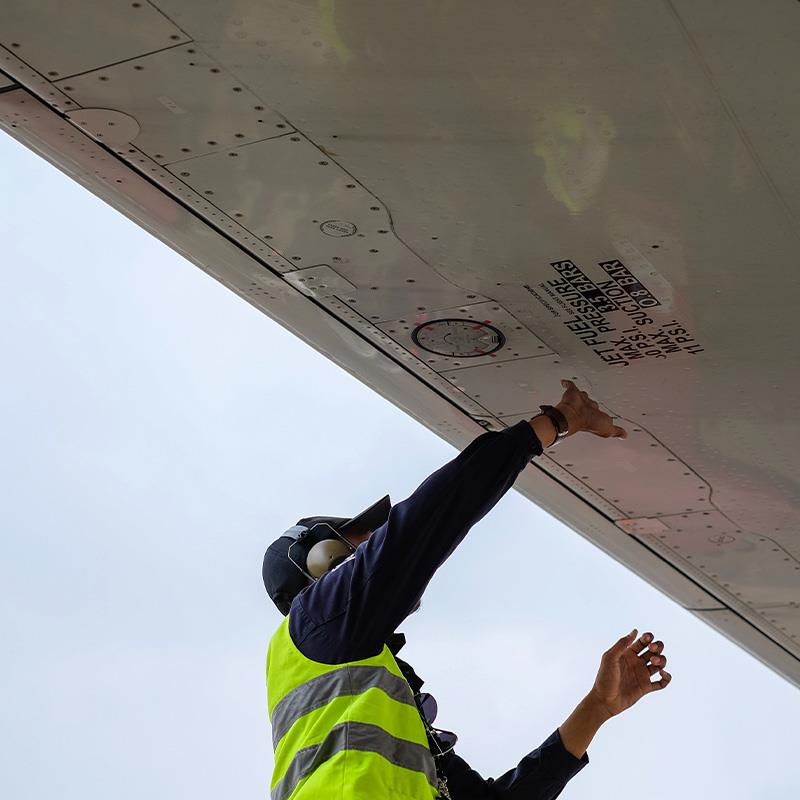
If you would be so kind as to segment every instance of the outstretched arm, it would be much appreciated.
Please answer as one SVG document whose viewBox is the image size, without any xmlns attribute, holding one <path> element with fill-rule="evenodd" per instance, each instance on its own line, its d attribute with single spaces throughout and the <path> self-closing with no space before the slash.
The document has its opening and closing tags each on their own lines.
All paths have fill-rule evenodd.
<svg viewBox="0 0 800 800">
<path fill-rule="evenodd" d="M 513 484 L 519 473 L 532 458 L 542 452 L 542 447 L 530 424 L 522 422 L 501 432 L 487 432 L 479 436 L 452 460 L 433 473 L 406 499 L 392 507 L 388 521 L 357 547 L 355 555 L 301 593 L 294 602 L 290 617 L 290 632 L 296 645 L 308 658 L 329 663 L 342 663 L 375 655 L 414 607 L 434 573 L 475 523 L 491 509 Z"/>
<path fill-rule="evenodd" d="M 549 418 L 538 416 L 528 422 L 521 422 L 501 432 L 487 432 L 477 437 L 465 450 L 426 479 L 409 498 L 393 506 L 388 521 L 365 542 L 359 545 L 354 556 L 318 581 L 297 597 L 291 613 L 290 630 L 294 642 L 307 657 L 329 663 L 342 663 L 375 655 L 419 600 L 432 576 L 470 530 L 505 494 L 527 464 L 555 439 L 555 428 Z M 571 434 L 587 431 L 603 437 L 625 437 L 625 431 L 613 425 L 611 417 L 599 410 L 598 404 L 569 381 L 561 381 L 565 391 L 557 407 L 566 416 Z"/>
<path fill-rule="evenodd" d="M 664 668 L 667 660 L 663 653 L 663 641 L 654 641 L 652 632 L 645 633 L 637 640 L 635 630 L 614 644 L 604 655 L 593 687 L 568 718 L 541 746 L 524 757 L 515 768 L 496 779 L 485 779 L 456 754 L 448 756 L 444 766 L 451 795 L 455 800 L 554 800 L 568 783 L 588 762 L 587 748 L 602 724 L 631 706 L 645 695 L 666 687 L 672 678 Z M 652 680 L 658 672 L 661 679 Z"/>
</svg>

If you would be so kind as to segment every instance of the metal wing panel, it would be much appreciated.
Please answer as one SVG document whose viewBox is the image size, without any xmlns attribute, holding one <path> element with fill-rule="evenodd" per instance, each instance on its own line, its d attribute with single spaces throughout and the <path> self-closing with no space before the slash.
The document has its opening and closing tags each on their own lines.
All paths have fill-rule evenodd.
<svg viewBox="0 0 800 800">
<path fill-rule="evenodd" d="M 98 67 L 121 62 L 145 52 L 153 52 L 174 46 L 188 40 L 187 36 L 151 3 L 125 0 L 84 0 L 80 2 L 60 3 L 49 0 L 4 0 L 2 39 L 5 46 L 41 75 L 54 79 L 87 72 Z"/>
</svg>

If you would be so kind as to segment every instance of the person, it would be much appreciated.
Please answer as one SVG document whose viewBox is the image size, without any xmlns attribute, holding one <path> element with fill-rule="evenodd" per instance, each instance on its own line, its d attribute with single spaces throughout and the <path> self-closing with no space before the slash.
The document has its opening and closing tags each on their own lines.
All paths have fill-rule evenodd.
<svg viewBox="0 0 800 800">
<path fill-rule="evenodd" d="M 530 460 L 563 438 L 585 432 L 604 438 L 625 438 L 628 433 L 570 380 L 563 380 L 563 396 L 556 406 L 542 406 L 542 413 L 498 432 L 488 431 L 478 436 L 455 458 L 428 477 L 407 499 L 393 506 L 387 496 L 354 518 L 306 517 L 271 544 L 264 557 L 262 574 L 267 592 L 285 618 L 270 641 L 267 658 L 267 692 L 275 759 L 271 788 L 271 800 L 355 800 L 447 798 L 454 800 L 543 800 L 557 797 L 569 780 L 588 763 L 587 748 L 601 725 L 648 694 L 670 684 L 663 647 L 650 632 L 625 634 L 603 654 L 593 686 L 559 728 L 508 772 L 496 779 L 484 779 L 455 753 L 455 734 L 434 727 L 436 704 L 411 666 L 396 656 L 406 640 L 396 628 L 418 605 L 429 580 L 473 526 L 501 499 Z M 476 697 L 486 689 L 475 686 Z"/>
</svg>

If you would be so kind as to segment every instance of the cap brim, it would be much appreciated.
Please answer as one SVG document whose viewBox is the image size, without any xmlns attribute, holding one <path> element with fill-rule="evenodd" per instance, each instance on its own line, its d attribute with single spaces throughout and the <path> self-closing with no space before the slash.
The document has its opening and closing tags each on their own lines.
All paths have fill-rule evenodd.
<svg viewBox="0 0 800 800">
<path fill-rule="evenodd" d="M 382 526 L 388 519 L 391 508 L 391 503 L 389 495 L 387 495 L 375 503 L 355 517 L 352 518 L 336 529 L 341 534 L 357 535 L 369 531 L 373 531 Z"/>
</svg>

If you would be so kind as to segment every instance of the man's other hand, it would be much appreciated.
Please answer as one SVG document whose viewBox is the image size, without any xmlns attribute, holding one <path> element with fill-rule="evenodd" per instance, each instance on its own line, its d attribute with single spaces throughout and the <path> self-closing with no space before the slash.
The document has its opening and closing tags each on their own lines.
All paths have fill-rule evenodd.
<svg viewBox="0 0 800 800">
<path fill-rule="evenodd" d="M 663 654 L 664 643 L 660 641 L 654 641 L 653 633 L 647 632 L 637 639 L 637 632 L 635 628 L 630 634 L 622 638 L 603 654 L 600 667 L 593 687 L 589 696 L 607 711 L 610 716 L 616 715 L 630 707 L 645 695 L 664 688 L 671 682 L 671 675 L 664 668 L 668 660 Z M 659 673 L 661 678 L 654 681 L 652 677 Z"/>
<path fill-rule="evenodd" d="M 566 379 L 560 381 L 565 390 L 561 400 L 556 406 L 567 419 L 570 434 L 582 431 L 586 431 L 605 438 L 627 438 L 627 433 L 624 428 L 614 424 L 611 416 L 600 409 L 598 403 L 592 399 L 587 392 L 579 390 L 573 381 Z"/>
</svg>

